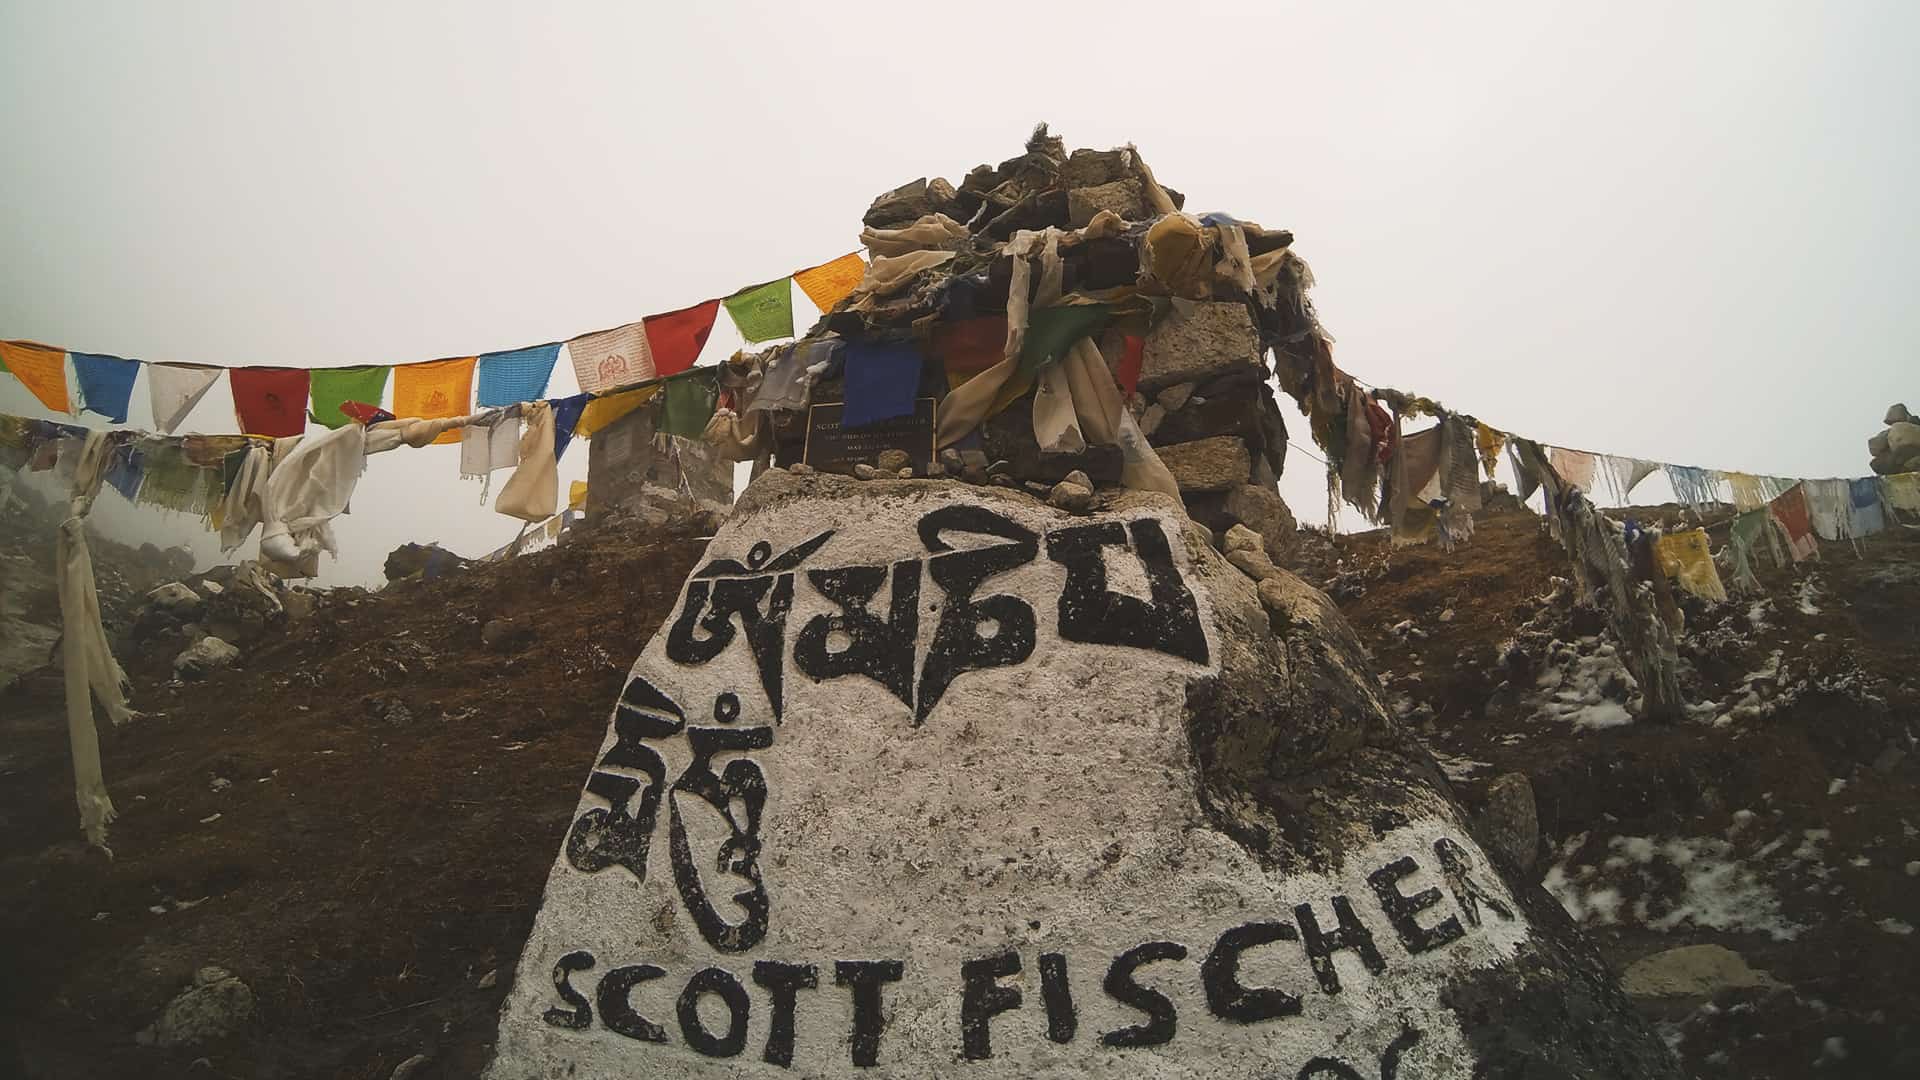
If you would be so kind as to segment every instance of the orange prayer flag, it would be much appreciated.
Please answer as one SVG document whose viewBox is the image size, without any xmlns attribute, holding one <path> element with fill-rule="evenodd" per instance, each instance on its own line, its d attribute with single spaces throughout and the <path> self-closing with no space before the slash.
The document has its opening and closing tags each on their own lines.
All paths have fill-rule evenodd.
<svg viewBox="0 0 1920 1080">
<path fill-rule="evenodd" d="M 859 254 L 855 252 L 795 274 L 793 279 L 814 304 L 823 312 L 828 311 L 857 287 L 865 275 L 867 267 Z"/>
<path fill-rule="evenodd" d="M 575 437 L 588 438 L 645 404 L 659 392 L 660 386 L 656 384 L 593 399 L 587 403 L 573 433 Z"/>
<path fill-rule="evenodd" d="M 647 344 L 653 359 L 655 377 L 663 378 L 691 368 L 705 344 L 716 318 L 720 300 L 714 299 L 675 311 L 646 317 L 643 321 Z"/>
<path fill-rule="evenodd" d="M 398 418 L 434 419 L 464 415 L 470 411 L 472 381 L 477 357 L 465 357 L 395 366 L 393 370 L 393 413 Z M 443 433 L 434 440 L 434 444 L 459 443 L 462 433 L 455 429 Z"/>
<path fill-rule="evenodd" d="M 0 341 L 0 365 L 15 375 L 44 406 L 55 412 L 72 413 L 66 375 L 66 354 L 64 350 L 25 341 Z"/>
</svg>

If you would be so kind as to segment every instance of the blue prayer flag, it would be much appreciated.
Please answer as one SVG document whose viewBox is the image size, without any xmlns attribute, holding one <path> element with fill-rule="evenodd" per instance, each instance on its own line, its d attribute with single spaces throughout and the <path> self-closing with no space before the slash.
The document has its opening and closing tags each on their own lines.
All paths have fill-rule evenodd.
<svg viewBox="0 0 1920 1080">
<path fill-rule="evenodd" d="M 482 354 L 477 361 L 478 383 L 477 400 L 480 407 L 502 406 L 540 399 L 544 395 L 561 346 L 558 342 L 514 350 Z"/>
<path fill-rule="evenodd" d="M 553 412 L 556 461 L 561 457 L 572 439 L 574 431 L 587 404 L 594 396 L 589 393 L 582 393 L 565 398 L 553 399 L 549 402 Z"/>
<path fill-rule="evenodd" d="M 922 369 L 920 350 L 911 343 L 881 344 L 853 340 L 846 345 L 842 426 L 849 430 L 914 413 Z"/>
<path fill-rule="evenodd" d="M 140 362 L 111 355 L 70 352 L 81 395 L 83 408 L 107 417 L 114 423 L 125 423 L 133 386 L 139 370 Z"/>
</svg>

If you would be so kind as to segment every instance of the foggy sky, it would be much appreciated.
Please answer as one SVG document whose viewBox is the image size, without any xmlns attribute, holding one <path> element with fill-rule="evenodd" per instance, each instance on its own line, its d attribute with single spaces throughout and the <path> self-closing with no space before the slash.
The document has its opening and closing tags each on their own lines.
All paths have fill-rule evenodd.
<svg viewBox="0 0 1920 1080">
<path fill-rule="evenodd" d="M 1481 4 L 1462 12 L 1431 5 L 1101 5 L 721 4 L 125 4 L 0 1 L 0 335 L 150 360 L 316 367 L 423 360 L 557 340 L 726 293 L 853 250 L 866 204 L 886 187 L 1010 157 L 1043 118 L 1073 147 L 1135 143 L 1163 181 L 1188 193 L 1189 205 L 1291 229 L 1320 281 L 1314 296 L 1343 368 L 1550 443 L 1711 467 L 1798 476 L 1861 475 L 1885 405 L 1920 398 L 1920 308 L 1905 295 L 1920 278 L 1920 69 L 1910 62 L 1920 6 L 1905 3 Z M 474 556 L 509 540 L 519 524 L 479 505 L 479 485 L 457 481 L 456 447 L 374 457 L 322 582 L 369 582 L 398 542 L 434 539 Z M 97 514 L 110 529 L 175 541 L 199 530 L 104 495 Z M 1324 472 L 1296 451 L 1281 484 L 1303 521 L 1324 519 Z M 234 431 L 224 380 L 181 430 Z M 0 412 L 48 417 L 13 379 L 0 376 Z M 701 361 L 710 364 L 740 345 L 723 316 Z M 151 426 L 142 379 L 130 423 Z M 579 447 L 563 463 L 563 482 L 585 470 Z M 575 389 L 563 358 L 550 394 Z"/>
</svg>

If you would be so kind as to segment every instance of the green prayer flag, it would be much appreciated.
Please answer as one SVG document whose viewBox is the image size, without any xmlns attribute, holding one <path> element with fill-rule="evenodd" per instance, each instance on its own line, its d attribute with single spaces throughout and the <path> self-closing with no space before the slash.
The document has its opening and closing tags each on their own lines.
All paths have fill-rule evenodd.
<svg viewBox="0 0 1920 1080">
<path fill-rule="evenodd" d="M 331 429 L 336 429 L 351 421 L 341 410 L 341 405 L 350 401 L 380 406 L 390 372 L 388 366 L 358 366 L 327 369 L 313 369 L 310 382 L 310 416 L 313 421 Z"/>
<path fill-rule="evenodd" d="M 1019 369 L 1025 374 L 1034 375 L 1047 366 L 1058 361 L 1077 342 L 1102 328 L 1111 319 L 1112 307 L 1106 304 L 1078 304 L 1035 309 L 1031 311 L 1019 358 Z"/>
<path fill-rule="evenodd" d="M 663 400 L 656 430 L 661 433 L 701 439 L 716 409 L 717 387 L 712 369 L 698 369 L 686 376 L 668 379 L 663 385 L 661 395 Z"/>
<path fill-rule="evenodd" d="M 746 342 L 752 343 L 793 336 L 793 326 L 790 277 L 744 290 L 726 298 L 723 303 Z"/>
</svg>

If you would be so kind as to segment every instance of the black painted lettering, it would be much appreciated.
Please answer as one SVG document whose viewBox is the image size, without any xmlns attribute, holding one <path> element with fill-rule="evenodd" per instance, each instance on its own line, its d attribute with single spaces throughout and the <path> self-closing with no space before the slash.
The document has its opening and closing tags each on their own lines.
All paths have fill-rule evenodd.
<svg viewBox="0 0 1920 1080">
<path fill-rule="evenodd" d="M 1366 1080 L 1363 1076 L 1349 1065 L 1339 1059 L 1324 1057 L 1315 1057 L 1306 1062 L 1296 1076 L 1296 1080 L 1315 1080 L 1322 1077 L 1332 1077 L 1338 1080 Z"/>
<path fill-rule="evenodd" d="M 1403 1022 L 1402 1032 L 1389 1045 L 1380 1060 L 1381 1080 L 1397 1080 L 1399 1071 L 1400 1061 L 1405 1052 L 1421 1041 L 1423 1034 L 1410 1025 Z"/>
<path fill-rule="evenodd" d="M 1398 881 L 1418 872 L 1419 866 L 1411 856 L 1404 856 L 1369 874 L 1367 880 L 1379 901 L 1386 917 L 1409 952 L 1417 955 L 1443 946 L 1463 936 L 1465 932 L 1458 919 L 1450 915 L 1429 929 L 1420 925 L 1416 916 L 1443 900 L 1439 889 L 1429 887 L 1409 897 L 1399 890 Z"/>
<path fill-rule="evenodd" d="M 1059 602 L 1058 627 L 1061 638 L 1070 641 L 1151 649 L 1199 663 L 1207 663 L 1209 652 L 1195 600 L 1174 564 L 1170 546 L 1158 521 L 1144 517 L 1127 524 L 1108 522 L 1061 529 L 1047 534 L 1048 558 L 1067 568 L 1067 579 Z M 1145 600 L 1109 589 L 1103 549 L 1109 547 L 1127 548 L 1130 534 L 1133 554 L 1140 560 L 1148 579 L 1150 598 Z"/>
<path fill-rule="evenodd" d="M 887 577 L 886 566 L 855 566 L 806 572 L 814 588 L 841 609 L 838 614 L 822 614 L 808 621 L 795 640 L 794 657 L 798 669 L 816 681 L 856 674 L 874 679 L 911 708 L 913 698 L 915 646 L 918 632 L 921 561 L 905 559 L 892 565 L 892 586 L 887 619 L 878 618 L 867 609 Z M 837 652 L 828 649 L 830 635 L 843 632 L 849 640 L 846 648 Z"/>
<path fill-rule="evenodd" d="M 576 989 L 571 986 L 569 980 L 571 973 L 591 969 L 595 963 L 594 955 L 585 951 L 572 951 L 559 958 L 551 972 L 551 976 L 556 992 L 571 1008 L 548 1008 L 542 1018 L 548 1025 L 573 1030 L 583 1030 L 591 1025 L 593 1014 L 587 999 Z"/>
<path fill-rule="evenodd" d="M 1293 926 L 1284 922 L 1250 922 L 1224 931 L 1202 965 L 1201 975 L 1210 1011 L 1219 1018 L 1240 1023 L 1250 1023 L 1302 1013 L 1302 1003 L 1299 998 L 1277 988 L 1268 987 L 1248 988 L 1238 980 L 1238 965 L 1242 953 L 1254 947 L 1280 941 L 1298 941 L 1298 934 Z"/>
<path fill-rule="evenodd" d="M 669 659 L 682 664 L 704 664 L 719 656 L 735 639 L 734 619 L 738 618 L 776 721 L 781 717 L 784 706 L 782 688 L 786 621 L 793 597 L 793 570 L 832 536 L 831 530 L 820 533 L 775 558 L 767 541 L 755 543 L 744 565 L 733 559 L 716 559 L 695 571 L 688 585 L 685 605 L 669 629 L 666 651 Z"/>
<path fill-rule="evenodd" d="M 799 989 L 815 989 L 819 983 L 815 966 L 790 964 L 773 961 L 757 961 L 752 969 L 755 983 L 767 989 L 771 998 L 772 1016 L 762 1060 L 784 1067 L 791 1067 L 794 1043 L 797 993 Z"/>
<path fill-rule="evenodd" d="M 707 968 L 697 973 L 687 984 L 677 1000 L 678 1019 L 684 1041 L 695 1051 L 707 1057 L 726 1058 L 738 1055 L 745 1046 L 750 1009 L 750 999 L 745 989 L 731 973 L 719 968 Z M 729 1010 L 729 1025 L 724 1035 L 716 1036 L 706 1029 L 698 1013 L 698 1000 L 705 994 L 717 995 Z"/>
<path fill-rule="evenodd" d="M 753 759 L 735 757 L 717 774 L 712 767 L 715 756 L 764 749 L 774 744 L 772 726 L 731 727 L 740 715 L 740 703 L 733 693 L 722 693 L 714 705 L 715 727 L 687 727 L 686 735 L 694 758 L 674 783 L 669 836 L 670 858 L 678 891 L 704 940 L 716 949 L 736 953 L 751 948 L 764 937 L 769 923 L 770 901 L 759 871 L 760 825 L 768 789 L 763 771 Z M 746 879 L 748 886 L 733 893 L 732 899 L 747 916 L 739 923 L 729 923 L 709 898 L 693 857 L 678 798 L 682 794 L 699 798 L 726 819 L 730 831 L 710 863 L 720 871 Z"/>
<path fill-rule="evenodd" d="M 1513 911 L 1473 877 L 1474 862 L 1470 853 L 1455 841 L 1442 837 L 1434 843 L 1434 851 L 1441 864 L 1443 875 L 1468 924 L 1477 928 L 1483 923 L 1478 906 L 1483 903 L 1504 920 L 1512 921 L 1515 917 Z"/>
<path fill-rule="evenodd" d="M 1174 1004 L 1165 994 L 1137 983 L 1133 976 L 1138 968 L 1156 961 L 1185 959 L 1188 950 L 1182 945 L 1167 941 L 1154 941 L 1141 944 L 1123 953 L 1112 962 L 1103 985 L 1109 996 L 1146 1014 L 1148 1018 L 1145 1023 L 1108 1032 L 1102 1036 L 1102 1044 L 1113 1047 L 1135 1047 L 1159 1045 L 1169 1042 L 1177 1030 L 1177 1018 Z"/>
<path fill-rule="evenodd" d="M 620 1035 L 647 1042 L 664 1043 L 669 1039 L 664 1029 L 641 1015 L 631 1002 L 632 989 L 640 983 L 664 976 L 664 969 L 651 965 L 640 964 L 619 967 L 609 971 L 602 979 L 595 994 L 603 1025 Z"/>
<path fill-rule="evenodd" d="M 1060 953 L 1045 953 L 1040 956 L 1041 990 L 1048 1022 L 1048 1039 L 1063 1045 L 1072 1041 L 1077 1031 L 1077 1015 L 1071 994 L 1065 956 Z"/>
<path fill-rule="evenodd" d="M 927 571 L 946 596 L 919 680 L 914 723 L 922 723 L 958 676 L 969 671 L 1021 663 L 1030 657 L 1036 641 L 1036 620 L 1032 606 L 1020 598 L 1003 594 L 976 600 L 975 591 L 990 578 L 1030 563 L 1037 556 L 1038 535 L 1010 519 L 979 506 L 957 505 L 934 510 L 921 518 L 917 530 L 931 557 Z M 1008 542 L 955 551 L 941 534 L 946 530 L 1000 538 Z"/>
<path fill-rule="evenodd" d="M 963 1056 L 971 1061 L 991 1058 L 990 1018 L 994 1015 L 1020 1007 L 1023 999 L 1019 988 L 999 985 L 997 979 L 1016 974 L 1022 969 L 1017 951 L 1010 950 L 991 956 L 962 963 L 963 990 L 960 1017 Z"/>
<path fill-rule="evenodd" d="M 598 764 L 586 783 L 587 792 L 609 802 L 609 807 L 589 809 L 574 822 L 564 846 L 569 863 L 581 872 L 595 873 L 617 864 L 645 881 L 649 850 L 665 779 L 666 766 L 660 755 L 646 744 L 646 740 L 672 737 L 683 731 L 685 719 L 682 708 L 644 678 L 635 676 L 628 682 L 617 705 L 613 722 L 616 740 Z M 644 785 L 626 772 L 639 772 L 647 778 Z"/>
<path fill-rule="evenodd" d="M 1385 962 L 1375 946 L 1370 932 L 1358 919 L 1347 896 L 1336 894 L 1330 901 L 1338 924 L 1335 930 L 1323 934 L 1310 904 L 1296 905 L 1295 912 L 1308 958 L 1323 992 L 1337 995 L 1342 989 L 1333 961 L 1334 954 L 1342 950 L 1352 950 L 1370 973 L 1377 975 L 1385 970 Z"/>
<path fill-rule="evenodd" d="M 835 984 L 850 987 L 853 1003 L 853 1020 L 850 1043 L 851 1059 L 854 1066 L 871 1067 L 878 1064 L 880 1039 L 885 1023 L 882 998 L 883 984 L 900 981 L 904 972 L 904 962 L 897 960 L 882 961 L 835 961 Z"/>
</svg>

